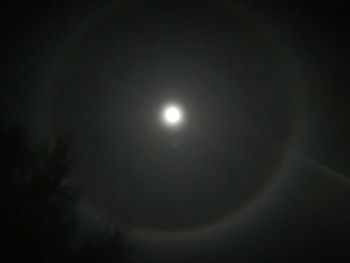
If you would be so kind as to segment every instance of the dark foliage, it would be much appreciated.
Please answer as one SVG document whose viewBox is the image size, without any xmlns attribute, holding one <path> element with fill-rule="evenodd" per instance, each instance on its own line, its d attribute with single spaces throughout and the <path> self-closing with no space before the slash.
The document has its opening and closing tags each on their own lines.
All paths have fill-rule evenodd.
<svg viewBox="0 0 350 263">
<path fill-rule="evenodd" d="M 2 228 L 1 238 L 6 252 L 2 256 L 13 262 L 25 259 L 36 262 L 107 262 L 112 259 L 116 263 L 121 258 L 122 236 L 118 231 L 113 231 L 108 234 L 95 235 L 81 241 L 73 246 L 76 238 L 76 230 L 78 222 L 76 214 L 78 199 L 74 192 L 74 188 L 70 179 L 71 161 L 69 157 L 70 149 L 70 144 L 68 140 L 63 140 L 38 144 L 33 144 L 24 130 L 20 128 L 9 128 L 0 130 L 0 148 L 1 182 L 0 191 L 2 208 L 1 224 Z"/>
</svg>

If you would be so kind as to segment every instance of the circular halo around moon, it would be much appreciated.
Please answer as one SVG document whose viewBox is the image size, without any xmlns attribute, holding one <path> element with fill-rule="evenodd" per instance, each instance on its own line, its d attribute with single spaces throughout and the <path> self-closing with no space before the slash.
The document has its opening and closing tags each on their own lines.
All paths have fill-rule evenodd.
<svg viewBox="0 0 350 263">
<path fill-rule="evenodd" d="M 161 111 L 161 120 L 163 124 L 170 128 L 176 128 L 180 127 L 184 120 L 184 113 L 182 107 L 176 104 L 168 104 L 164 106 Z"/>
<path fill-rule="evenodd" d="M 65 70 L 66 71 L 72 67 L 75 69 L 74 67 L 79 67 L 81 66 L 84 71 L 85 69 L 86 61 L 92 61 L 92 63 L 97 62 L 93 54 L 95 53 L 88 51 L 82 54 L 89 54 L 93 58 L 87 58 L 79 53 L 75 54 L 74 52 L 80 52 L 85 51 L 84 47 L 85 48 L 90 47 L 90 45 L 85 45 L 85 41 L 90 36 L 91 32 L 96 32 L 88 27 L 89 30 L 81 30 L 82 33 L 76 37 L 78 40 L 77 44 L 71 47 L 66 53 L 64 60 L 68 61 L 63 61 L 56 73 L 57 77 L 54 79 L 58 82 L 52 85 L 59 90 L 60 88 L 65 87 L 71 87 L 66 84 L 70 84 L 72 80 L 71 79 L 70 74 L 66 74 Z M 242 19 L 243 24 L 254 25 L 251 27 L 255 30 L 251 32 L 256 34 L 258 36 L 256 40 L 260 40 L 260 35 L 264 36 L 262 38 L 269 49 L 271 43 L 271 52 L 267 52 L 267 54 L 273 54 L 277 57 L 272 57 L 270 61 L 275 61 L 279 64 L 280 63 L 279 58 L 281 61 L 281 65 L 285 65 L 285 60 L 287 54 L 282 53 L 281 54 L 281 58 L 277 56 L 280 54 L 278 51 L 280 50 L 278 45 L 277 46 L 272 37 L 270 40 L 271 33 L 266 31 L 266 35 L 263 27 L 260 31 L 259 25 L 255 26 L 255 20 L 255 19 L 251 21 L 246 19 L 250 19 L 249 13 L 243 12 L 234 12 L 237 16 L 239 20 Z M 55 106 L 58 107 L 57 112 L 55 111 L 53 117 L 53 121 L 62 122 L 62 126 L 65 127 L 64 124 L 69 126 L 70 122 L 66 122 L 74 116 L 76 111 L 77 103 L 87 103 L 90 101 L 71 99 L 71 95 L 67 100 L 68 105 L 61 103 L 62 99 L 61 97 L 55 99 Z M 220 217 L 216 218 L 210 218 L 213 220 L 208 221 L 204 218 L 199 217 L 202 221 L 197 225 L 195 227 L 191 225 L 184 225 L 185 232 L 193 230 L 196 227 L 203 230 L 208 229 L 209 225 L 213 226 L 221 225 L 225 221 L 229 221 L 237 215 L 241 211 L 241 207 L 230 207 L 226 210 L 225 208 L 223 217 L 220 213 Z M 155 115 L 158 115 L 157 121 L 159 121 L 159 124 L 163 126 L 167 129 L 171 131 L 177 130 L 182 127 L 189 122 L 189 119 L 187 115 L 187 111 L 182 110 L 182 107 L 177 106 L 180 110 L 180 118 L 173 123 L 172 122 L 168 122 L 165 114 L 166 110 L 169 106 L 174 104 L 167 104 L 162 107 L 157 107 Z M 140 221 L 134 222 L 129 219 L 130 215 L 128 214 L 124 217 L 119 214 L 116 216 L 116 220 L 122 222 L 129 224 L 138 229 L 136 230 L 145 229 L 149 229 L 152 234 L 161 232 L 157 225 L 148 224 L 146 221 L 144 222 L 145 219 L 141 217 Z M 74 122 L 73 129 L 76 133 L 77 138 L 80 139 L 81 137 L 81 130 L 85 135 L 89 135 L 92 129 L 86 129 L 87 125 L 91 125 L 91 127 L 97 127 L 93 121 L 96 118 L 84 118 L 82 119 L 87 121 L 87 122 L 78 121 Z M 111 140 L 115 140 L 115 133 L 111 133 L 108 129 L 101 131 L 101 138 L 105 139 L 107 138 Z M 104 205 L 107 201 L 111 199 L 108 194 L 108 200 L 103 200 L 101 207 L 98 206 L 98 202 L 96 200 L 96 209 L 101 208 L 101 212 L 97 212 L 103 214 L 105 213 L 107 214 L 110 211 L 104 210 Z M 268 183 L 264 184 L 262 189 L 252 196 L 252 200 L 256 200 L 260 198 L 260 193 L 264 190 L 269 186 L 270 180 Z M 107 158 L 99 158 L 105 162 L 94 164 L 96 167 L 100 167 L 96 165 L 101 165 L 101 167 L 105 167 L 106 164 L 114 162 L 114 159 L 112 161 Z M 278 174 L 277 171 L 279 171 L 280 162 L 275 161 L 276 166 L 273 174 L 271 171 L 271 180 Z M 248 200 L 244 198 L 239 198 L 245 201 L 241 203 L 248 208 L 252 206 L 252 203 L 250 199 Z M 131 196 L 130 200 L 134 200 L 143 196 L 137 191 L 132 191 L 137 194 L 135 194 L 137 198 L 134 198 L 135 196 Z M 99 25 L 96 21 L 92 21 L 88 24 L 94 29 Z M 65 96 L 70 93 L 63 91 L 56 96 Z M 290 76 L 290 72 L 294 72 L 292 67 L 291 69 L 287 68 L 288 70 L 286 76 Z M 105 90 L 109 91 L 108 88 L 103 86 L 106 89 L 95 89 L 96 91 L 101 92 Z M 176 233 L 179 231 L 176 229 L 169 228 L 171 233 Z M 83 81 L 76 78 L 80 75 L 74 75 L 73 81 Z M 85 85 L 73 85 L 76 87 L 86 87 L 85 82 L 80 82 Z M 106 187 L 102 187 L 101 195 L 105 194 L 106 190 Z M 113 97 L 111 105 L 116 106 L 115 97 Z M 287 133 L 287 139 L 290 134 L 295 130 L 290 128 L 288 135 Z M 156 214 L 152 209 L 146 214 L 152 214 L 152 215 Z M 92 210 L 95 206 L 93 202 L 89 203 Z M 134 208 L 128 201 L 128 209 Z M 125 200 L 122 198 L 111 198 L 114 200 Z M 107 49 L 102 50 L 107 52 L 109 55 L 111 50 Z M 151 182 L 153 187 L 154 183 L 152 180 L 147 179 L 147 182 Z M 116 75 L 112 74 L 112 81 L 115 81 L 115 76 Z M 128 194 L 133 192 L 131 191 L 121 191 L 121 193 L 127 192 Z M 113 204 L 111 211 L 115 211 L 115 205 Z M 110 186 L 111 184 L 109 179 L 106 186 Z M 114 26 L 109 28 L 113 28 L 113 35 L 115 34 L 115 30 Z M 74 58 L 85 58 L 81 61 Z M 114 48 L 118 45 L 113 45 L 113 52 L 115 52 Z M 95 155 L 97 153 L 94 151 L 89 151 Z M 81 94 L 81 91 L 77 90 L 77 94 Z M 86 110 L 85 114 L 90 114 L 90 112 Z M 125 115 L 122 115 L 121 119 L 125 119 Z M 97 107 L 89 107 L 89 109 L 94 109 Z M 109 134 L 112 134 L 113 137 L 109 138 Z M 129 185 L 134 186 L 136 182 L 132 182 L 134 183 Z M 105 47 L 99 43 L 99 47 Z M 112 156 L 109 152 L 107 157 Z M 188 202 L 183 205 L 192 204 Z M 121 41 L 118 37 L 116 41 Z M 85 136 L 82 138 L 90 138 L 87 136 Z M 138 209 L 137 205 L 135 205 L 135 209 Z M 104 78 L 97 78 L 105 80 L 105 75 Z M 268 42 L 266 44 L 265 42 L 267 38 Z M 123 105 L 123 103 L 119 103 L 118 105 Z M 192 118 L 190 121 L 194 120 L 196 118 Z M 177 221 L 176 226 L 180 224 Z M 106 84 L 104 83 L 95 83 L 98 84 Z M 109 58 L 113 56 L 105 56 Z M 62 115 L 62 111 L 66 115 Z M 150 113 L 154 116 L 154 112 Z M 59 125 L 55 125 L 55 127 L 59 127 Z M 106 18 L 102 17 L 101 22 L 102 20 Z M 282 157 L 281 158 L 283 161 L 282 155 L 278 155 Z M 186 214 L 185 211 L 183 211 L 183 214 Z M 121 99 L 125 97 L 120 96 Z M 99 17 L 97 16 L 90 16 L 93 17 Z M 236 10 L 233 7 L 232 10 Z M 107 11 L 106 14 L 110 14 Z M 87 96 L 88 99 L 91 96 Z M 192 115 L 195 112 L 191 112 Z M 171 117 L 174 114 L 170 114 Z M 112 118 L 115 118 L 114 114 Z M 82 118 L 80 116 L 78 120 Z M 122 149 L 119 146 L 118 149 Z M 118 184 L 122 186 L 122 183 Z M 229 186 L 231 184 L 225 184 Z M 229 192 L 235 192 L 231 190 Z M 105 117 L 106 114 L 102 115 Z M 100 39 L 105 39 L 104 37 Z M 286 49 L 281 49 L 282 51 Z M 300 69 L 295 69 L 296 71 Z M 285 83 L 292 82 L 289 81 Z M 290 85 L 293 87 L 295 85 Z M 64 116 L 69 116 L 67 118 Z M 114 153 L 112 157 L 114 158 Z M 228 9 L 231 10 L 231 7 Z M 290 56 L 291 58 L 295 57 Z M 96 103 L 96 100 L 93 101 Z M 87 182 L 86 184 L 91 183 Z M 92 39 L 96 39 L 95 37 Z M 136 107 L 138 106 L 136 103 Z M 294 128 L 296 127 L 290 126 Z M 119 19 L 118 22 L 119 24 Z M 264 47 L 265 49 L 265 44 Z M 71 57 L 68 56 L 73 56 Z M 114 67 L 117 68 L 119 67 Z M 107 71 L 102 71 L 105 72 Z M 122 112 L 124 111 L 119 111 Z M 268 156 L 270 155 L 265 155 Z M 197 207 L 197 202 L 196 205 Z"/>
</svg>

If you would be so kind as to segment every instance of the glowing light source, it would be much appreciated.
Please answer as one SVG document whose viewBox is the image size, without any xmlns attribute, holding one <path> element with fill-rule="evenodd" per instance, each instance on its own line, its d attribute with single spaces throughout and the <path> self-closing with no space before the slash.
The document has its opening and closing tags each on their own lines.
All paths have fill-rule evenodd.
<svg viewBox="0 0 350 263">
<path fill-rule="evenodd" d="M 165 106 L 162 112 L 162 118 L 163 122 L 169 126 L 176 127 L 180 125 L 182 123 L 183 119 L 183 113 L 182 109 L 178 105 L 173 104 Z"/>
</svg>

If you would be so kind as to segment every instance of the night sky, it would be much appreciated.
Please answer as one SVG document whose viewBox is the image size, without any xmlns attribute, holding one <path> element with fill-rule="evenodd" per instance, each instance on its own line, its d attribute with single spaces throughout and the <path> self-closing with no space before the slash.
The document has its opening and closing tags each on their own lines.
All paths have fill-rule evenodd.
<svg viewBox="0 0 350 263">
<path fill-rule="evenodd" d="M 1 9 L 1 33 L 2 69 L 0 107 L 2 124 L 20 124 L 29 129 L 37 140 L 64 135 L 72 139 L 75 166 L 72 172 L 81 196 L 81 211 L 89 217 L 103 218 L 115 225 L 130 230 L 128 242 L 133 249 L 128 258 L 130 262 L 317 262 L 324 259 L 334 262 L 348 262 L 350 237 L 350 115 L 349 104 L 350 58 L 348 32 L 350 8 L 342 1 L 333 1 L 327 5 L 310 1 L 270 1 L 264 4 L 257 1 L 117 1 L 68 1 L 64 3 L 55 1 L 13 1 Z M 162 109 L 169 103 L 177 103 L 183 111 L 183 121 L 179 127 L 171 128 L 161 121 Z"/>
</svg>

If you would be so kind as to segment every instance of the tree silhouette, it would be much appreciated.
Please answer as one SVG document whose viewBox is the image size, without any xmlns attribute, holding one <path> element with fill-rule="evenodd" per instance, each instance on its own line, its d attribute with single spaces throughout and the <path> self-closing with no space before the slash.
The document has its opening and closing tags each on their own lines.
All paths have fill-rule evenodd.
<svg viewBox="0 0 350 263">
<path fill-rule="evenodd" d="M 62 140 L 37 144 L 31 142 L 26 132 L 22 128 L 15 127 L 0 130 L 0 155 L 1 179 L 0 192 L 2 207 L 1 225 L 3 229 L 1 236 L 6 252 L 3 257 L 16 261 L 24 258 L 38 262 L 107 262 L 112 259 L 115 263 L 121 258 L 122 244 L 122 235 L 117 231 L 109 232 L 113 234 L 103 234 L 91 236 L 87 239 L 82 240 L 78 246 L 72 246 L 76 235 L 76 230 L 78 222 L 76 214 L 78 199 L 74 192 L 74 188 L 70 178 L 70 170 L 72 163 L 69 155 L 71 146 L 68 140 Z M 97 233 L 103 233 L 96 225 Z"/>
</svg>

